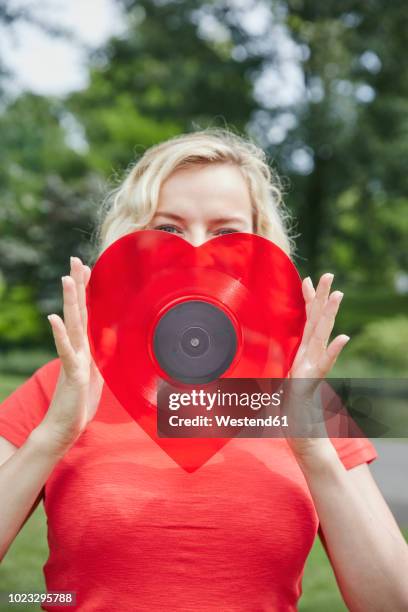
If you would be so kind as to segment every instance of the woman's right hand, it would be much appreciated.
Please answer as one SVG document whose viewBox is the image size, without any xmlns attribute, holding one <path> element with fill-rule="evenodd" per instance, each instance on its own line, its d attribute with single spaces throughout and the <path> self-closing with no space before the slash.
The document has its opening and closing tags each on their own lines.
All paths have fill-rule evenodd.
<svg viewBox="0 0 408 612">
<path fill-rule="evenodd" d="M 90 278 L 91 270 L 78 257 L 71 257 L 71 268 L 70 275 L 62 277 L 63 293 L 63 309 L 64 321 L 56 313 L 48 316 L 51 326 L 57 352 L 61 362 L 61 369 L 50 406 L 41 424 L 46 429 L 48 438 L 52 437 L 53 446 L 63 449 L 72 445 L 84 430 L 95 414 L 100 400 L 104 381 L 91 355 L 87 332 L 88 320 L 86 302 L 86 286 Z"/>
</svg>

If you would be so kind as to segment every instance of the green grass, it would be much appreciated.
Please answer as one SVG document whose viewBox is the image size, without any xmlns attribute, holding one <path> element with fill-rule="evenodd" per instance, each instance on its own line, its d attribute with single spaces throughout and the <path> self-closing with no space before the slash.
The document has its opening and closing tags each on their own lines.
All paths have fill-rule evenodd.
<svg viewBox="0 0 408 612">
<path fill-rule="evenodd" d="M 303 594 L 300 600 L 299 607 L 299 612 L 328 612 L 347 612 L 347 608 L 344 603 L 341 596 L 330 564 L 325 551 L 318 537 L 317 537 L 307 561 L 302 586 Z"/>
<path fill-rule="evenodd" d="M 15 539 L 0 567 L 0 592 L 45 592 L 45 584 L 42 569 L 48 556 L 48 549 L 46 531 L 46 520 L 42 504 L 33 514 Z M 16 610 L 20 607 L 0 603 L 0 610 Z M 24 610 L 31 611 L 40 610 L 40 606 L 25 604 Z"/>
<path fill-rule="evenodd" d="M 46 530 L 46 518 L 41 504 L 24 526 L 14 541 L 0 567 L 0 592 L 18 591 L 23 592 L 34 591 L 45 592 L 45 586 L 42 569 L 48 557 L 48 550 Z M 303 583 L 303 593 L 299 607 L 300 612 L 334 612 L 347 611 L 338 590 L 332 569 L 319 539 L 317 538 L 307 561 Z M 17 376 L 0 375 L 0 400 L 5 397 L 21 383 L 23 379 Z M 0 603 L 0 612 L 18 608 Z M 37 606 L 24 606 L 24 610 L 31 611 L 41 609 Z M 408 529 L 403 533 L 408 540 Z"/>
<path fill-rule="evenodd" d="M 307 562 L 303 582 L 303 594 L 300 601 L 299 608 L 300 612 L 333 612 L 347 612 L 347 608 L 343 602 L 330 564 L 325 551 L 318 538 L 317 538 Z M 408 528 L 402 531 L 405 538 L 408 542 Z"/>
</svg>

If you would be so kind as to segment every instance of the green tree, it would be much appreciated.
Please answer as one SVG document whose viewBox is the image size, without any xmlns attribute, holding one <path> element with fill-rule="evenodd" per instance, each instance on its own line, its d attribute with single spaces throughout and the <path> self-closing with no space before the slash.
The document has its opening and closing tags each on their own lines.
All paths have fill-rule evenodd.
<svg viewBox="0 0 408 612">
<path fill-rule="evenodd" d="M 86 129 L 92 166 L 106 174 L 125 167 L 147 146 L 180 131 L 226 123 L 241 132 L 250 131 L 268 151 L 280 171 L 289 181 L 287 200 L 298 221 L 298 263 L 303 270 L 315 276 L 329 266 L 334 269 L 340 281 L 356 286 L 371 285 L 373 265 L 375 261 L 375 283 L 392 290 L 396 271 L 407 269 L 406 241 L 408 229 L 402 219 L 406 210 L 407 176 L 404 162 L 407 146 L 407 59 L 403 52 L 407 17 L 401 5 L 393 4 L 385 11 L 379 0 L 364 5 L 356 2 L 318 4 L 304 0 L 284 2 L 254 0 L 243 5 L 226 2 L 131 0 L 121 0 L 129 23 L 125 34 L 110 41 L 92 57 L 90 88 L 72 96 L 67 104 Z M 290 85 L 293 68 L 300 74 L 297 97 L 279 102 L 281 90 Z M 255 13 L 264 21 L 263 27 L 245 27 Z M 290 44 L 293 53 L 290 64 L 282 50 Z M 262 81 L 264 92 L 257 96 Z"/>
<path fill-rule="evenodd" d="M 0 116 L 0 130 L 2 137 L 0 143 L 0 274 L 1 284 L 0 333 L 3 343 L 21 341 L 37 343 L 49 335 L 48 322 L 41 315 L 60 308 L 61 292 L 59 281 L 60 275 L 68 272 L 68 255 L 82 253 L 81 246 L 92 232 L 92 219 L 94 210 L 95 178 L 89 171 L 84 157 L 69 146 L 63 121 L 67 114 L 60 102 L 31 94 L 25 94 L 10 103 Z"/>
<path fill-rule="evenodd" d="M 70 253 L 87 257 L 90 238 L 106 179 L 114 179 L 149 146 L 177 133 L 211 125 L 228 125 L 239 132 L 251 134 L 269 153 L 275 166 L 288 182 L 286 201 L 297 217 L 298 249 L 296 261 L 302 273 L 316 275 L 330 268 L 338 280 L 355 302 L 348 309 L 353 330 L 360 328 L 368 308 L 373 318 L 406 308 L 406 298 L 396 299 L 394 284 L 397 271 L 408 271 L 406 244 L 408 234 L 406 157 L 408 145 L 407 58 L 404 47 L 408 15 L 397 2 L 384 7 L 380 0 L 315 3 L 310 0 L 252 0 L 242 3 L 225 0 L 118 0 L 126 16 L 127 30 L 98 49 L 89 59 L 90 77 L 88 88 L 59 100 L 26 94 L 5 103 L 0 111 L 0 248 L 2 279 L 2 306 L 14 315 L 18 304 L 34 304 L 39 313 L 49 312 L 60 304 L 59 276 L 65 272 Z M 30 315 L 33 332 L 30 339 L 48 337 L 50 330 Z M 21 287 L 12 298 L 9 287 Z M 84 146 L 77 148 L 75 138 Z"/>
<path fill-rule="evenodd" d="M 290 170 L 294 151 L 304 148 L 312 162 L 303 174 L 291 173 L 293 192 L 291 197 L 299 216 L 302 253 L 310 270 L 316 273 L 328 265 L 334 266 L 342 281 L 360 287 L 384 286 L 392 291 L 396 272 L 408 268 L 406 244 L 408 235 L 407 212 L 408 176 L 405 169 L 405 161 L 408 151 L 407 117 L 408 113 L 408 59 L 403 51 L 408 23 L 408 15 L 400 3 L 387 4 L 376 0 L 365 4 L 353 1 L 317 3 L 307 0 L 288 2 L 285 23 L 291 36 L 303 51 L 304 97 L 295 107 L 296 123 L 278 149 L 281 166 Z"/>
<path fill-rule="evenodd" d="M 118 167 L 123 168 L 146 147 L 175 134 L 199 127 L 229 124 L 238 130 L 243 131 L 256 105 L 252 95 L 251 73 L 262 59 L 257 55 L 239 62 L 230 55 L 233 45 L 231 39 L 217 40 L 200 36 L 199 25 L 204 16 L 199 13 L 206 4 L 195 1 L 157 3 L 150 0 L 122 2 L 127 15 L 128 28 L 125 35 L 113 38 L 92 56 L 90 84 L 88 90 L 72 95 L 68 103 L 70 108 L 85 127 L 91 149 L 90 156 L 95 167 L 108 174 Z"/>
</svg>

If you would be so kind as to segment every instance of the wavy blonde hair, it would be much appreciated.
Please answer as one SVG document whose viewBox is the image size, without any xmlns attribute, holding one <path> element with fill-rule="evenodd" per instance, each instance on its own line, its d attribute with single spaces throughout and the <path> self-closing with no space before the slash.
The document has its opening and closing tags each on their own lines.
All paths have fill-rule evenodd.
<svg viewBox="0 0 408 612">
<path fill-rule="evenodd" d="M 293 241 L 289 234 L 288 222 L 289 216 L 283 204 L 281 182 L 268 163 L 265 152 L 249 140 L 245 139 L 226 129 L 211 128 L 177 136 L 149 148 L 142 156 L 128 171 L 122 183 L 109 194 L 101 210 L 95 236 L 95 248 L 98 255 L 121 237 L 136 230 L 146 229 L 157 209 L 161 185 L 172 173 L 178 169 L 196 164 L 227 163 L 235 164 L 241 171 L 247 183 L 252 203 L 254 215 L 254 232 L 273 241 L 291 257 L 293 249 Z"/>
</svg>

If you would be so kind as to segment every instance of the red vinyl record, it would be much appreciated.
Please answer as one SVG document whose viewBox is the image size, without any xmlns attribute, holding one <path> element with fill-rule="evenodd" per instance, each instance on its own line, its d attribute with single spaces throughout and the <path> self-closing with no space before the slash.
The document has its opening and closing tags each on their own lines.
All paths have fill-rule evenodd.
<svg viewBox="0 0 408 612">
<path fill-rule="evenodd" d="M 94 265 L 87 288 L 88 332 L 92 356 L 107 385 L 120 403 L 137 423 L 182 467 L 188 471 L 196 470 L 226 443 L 229 439 L 167 439 L 157 437 L 156 412 L 157 387 L 162 381 L 199 384 L 222 378 L 281 378 L 287 376 L 302 337 L 306 317 L 300 277 L 294 265 L 285 253 L 271 241 L 253 234 L 237 232 L 216 237 L 196 248 L 179 236 L 158 230 L 143 230 L 125 235 L 104 251 Z"/>
</svg>

